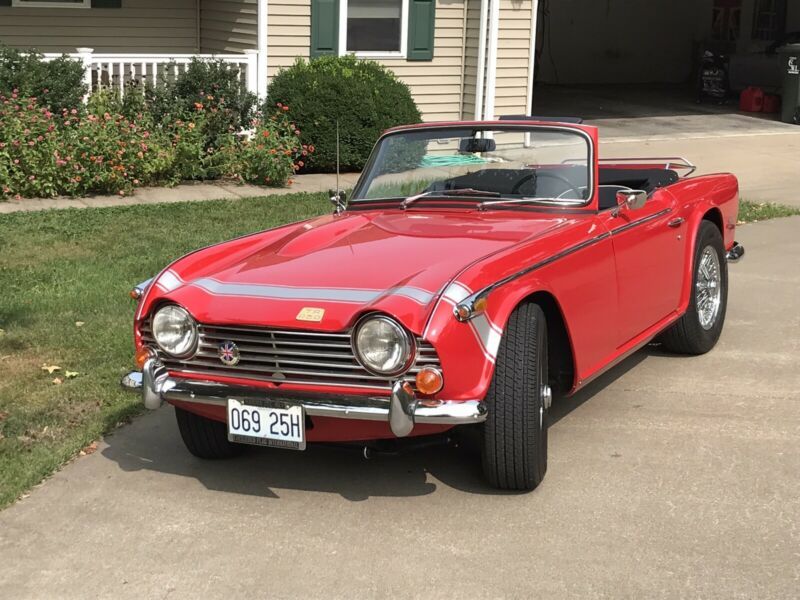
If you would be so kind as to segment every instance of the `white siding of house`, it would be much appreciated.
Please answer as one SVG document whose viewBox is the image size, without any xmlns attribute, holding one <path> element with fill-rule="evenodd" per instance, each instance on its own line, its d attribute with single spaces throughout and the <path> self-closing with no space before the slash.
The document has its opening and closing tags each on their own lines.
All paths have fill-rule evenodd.
<svg viewBox="0 0 800 600">
<path fill-rule="evenodd" d="M 200 2 L 200 51 L 204 53 L 233 53 L 257 48 L 257 0 L 195 0 Z"/>
<path fill-rule="evenodd" d="M 308 59 L 310 51 L 311 39 L 311 30 L 310 25 L 311 5 L 310 0 L 270 0 L 268 14 L 268 41 L 269 45 L 268 56 L 268 77 L 272 77 L 281 69 L 288 67 L 299 57 Z"/>
<path fill-rule="evenodd" d="M 123 0 L 121 9 L 103 9 L 0 7 L 0 42 L 9 46 L 21 48 L 36 48 L 44 52 L 74 52 L 77 47 L 90 47 L 99 52 L 139 53 L 185 53 L 197 51 L 197 9 L 196 0 Z"/>
<path fill-rule="evenodd" d="M 432 61 L 408 61 L 404 59 L 386 59 L 378 61 L 394 71 L 409 87 L 426 121 L 460 119 L 462 81 L 464 69 L 463 49 L 464 37 L 464 3 L 469 0 L 438 0 L 436 10 L 436 23 L 434 47 L 434 57 Z M 305 58 L 309 57 L 310 39 L 310 0 L 270 0 L 269 15 L 269 75 L 273 76 L 279 69 L 291 65 L 297 56 Z"/>
<path fill-rule="evenodd" d="M 434 57 L 432 61 L 407 61 L 403 59 L 392 59 L 380 61 L 394 71 L 409 87 L 426 121 L 455 120 L 460 119 L 461 94 L 464 63 L 463 51 L 464 29 L 464 0 L 449 0 L 445 2 L 438 0 L 436 8 L 436 17 L 434 47 Z"/>
<path fill-rule="evenodd" d="M 232 53 L 257 48 L 257 0 L 124 0 L 121 9 L 0 8 L 0 41 L 11 46 L 26 48 L 34 46 L 46 52 L 73 51 L 78 47 L 91 47 L 100 52 L 139 53 Z M 409 87 L 426 121 L 453 120 L 474 117 L 479 30 L 480 0 L 437 0 L 434 57 L 432 61 L 408 61 L 404 59 L 386 59 L 380 61 L 395 72 Z M 527 70 L 530 42 L 531 0 L 501 0 L 500 29 L 497 65 L 496 110 L 497 115 L 526 112 Z M 268 77 L 291 65 L 297 57 L 309 58 L 311 0 L 269 0 L 268 19 Z"/>
</svg>

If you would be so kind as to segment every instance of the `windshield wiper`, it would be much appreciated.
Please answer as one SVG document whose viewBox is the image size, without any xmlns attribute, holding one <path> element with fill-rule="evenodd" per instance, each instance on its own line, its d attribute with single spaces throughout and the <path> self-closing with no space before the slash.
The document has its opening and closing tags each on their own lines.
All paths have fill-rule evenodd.
<svg viewBox="0 0 800 600">
<path fill-rule="evenodd" d="M 455 196 L 496 197 L 500 197 L 501 194 L 497 192 L 478 190 L 470 188 L 460 188 L 462 189 L 444 190 L 432 190 L 408 197 L 401 203 L 400 208 L 405 209 L 413 203 L 420 199 L 427 197 L 436 196 L 444 197 Z"/>
<path fill-rule="evenodd" d="M 521 198 L 517 199 L 505 199 L 482 202 L 477 207 L 479 211 L 485 210 L 486 207 L 497 205 L 518 204 L 529 203 L 561 206 L 570 205 L 582 206 L 587 202 L 583 200 L 548 198 Z"/>
</svg>

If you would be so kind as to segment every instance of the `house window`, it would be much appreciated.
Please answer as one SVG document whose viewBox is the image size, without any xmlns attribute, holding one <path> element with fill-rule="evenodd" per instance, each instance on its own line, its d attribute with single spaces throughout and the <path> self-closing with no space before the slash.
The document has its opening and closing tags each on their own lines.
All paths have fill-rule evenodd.
<svg viewBox="0 0 800 600">
<path fill-rule="evenodd" d="M 23 7 L 62 8 L 91 8 L 91 0 L 12 0 L 12 7 Z"/>
<path fill-rule="evenodd" d="M 323 56 L 353 54 L 373 59 L 388 58 L 403 58 L 409 61 L 433 61 L 436 21 L 436 0 L 311 0 L 311 36 L 309 54 L 311 58 Z M 96 2 L 118 0 L 92 0 Z"/>
<path fill-rule="evenodd" d="M 753 30 L 752 38 L 756 40 L 771 41 L 775 41 L 785 33 L 786 19 L 787 0 L 756 0 L 754 9 Z"/>
<path fill-rule="evenodd" d="M 408 28 L 408 0 L 341 0 L 340 5 L 339 40 L 339 54 L 352 53 L 361 56 L 371 56 L 404 57 L 406 53 L 406 43 Z"/>
</svg>

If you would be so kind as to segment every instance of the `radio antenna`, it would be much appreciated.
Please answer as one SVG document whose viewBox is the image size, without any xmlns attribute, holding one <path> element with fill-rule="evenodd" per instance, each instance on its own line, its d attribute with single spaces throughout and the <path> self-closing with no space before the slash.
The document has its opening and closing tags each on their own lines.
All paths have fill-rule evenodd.
<svg viewBox="0 0 800 600">
<path fill-rule="evenodd" d="M 341 191 L 340 184 L 340 143 L 339 122 L 337 118 L 336 123 L 336 190 L 337 200 L 339 200 Z"/>
<path fill-rule="evenodd" d="M 338 118 L 336 121 L 336 190 L 330 190 L 330 200 L 334 205 L 334 214 L 339 214 L 344 211 L 346 201 L 344 192 L 340 189 L 340 146 L 339 123 Z"/>
</svg>

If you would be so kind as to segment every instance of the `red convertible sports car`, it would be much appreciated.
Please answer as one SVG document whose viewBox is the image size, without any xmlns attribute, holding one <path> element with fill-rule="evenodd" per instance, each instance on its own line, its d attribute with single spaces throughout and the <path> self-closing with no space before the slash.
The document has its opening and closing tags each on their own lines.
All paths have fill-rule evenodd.
<svg viewBox="0 0 800 600">
<path fill-rule="evenodd" d="M 134 324 L 137 370 L 123 378 L 124 386 L 139 390 L 148 409 L 173 404 L 182 438 L 190 452 L 202 458 L 231 457 L 248 444 L 303 450 L 308 442 L 369 441 L 435 434 L 461 425 L 481 432 L 483 472 L 494 487 L 529 491 L 538 485 L 546 472 L 548 415 L 553 396 L 570 395 L 604 371 L 655 338 L 671 351 L 688 354 L 708 353 L 718 340 L 725 319 L 729 263 L 745 252 L 734 240 L 738 206 L 738 180 L 729 174 L 688 177 L 695 168 L 683 159 L 599 159 L 597 129 L 572 122 L 516 121 L 436 123 L 401 127 L 387 131 L 379 140 L 347 204 L 337 191 L 333 214 L 256 233 L 192 252 L 131 292 L 138 301 Z"/>
</svg>

